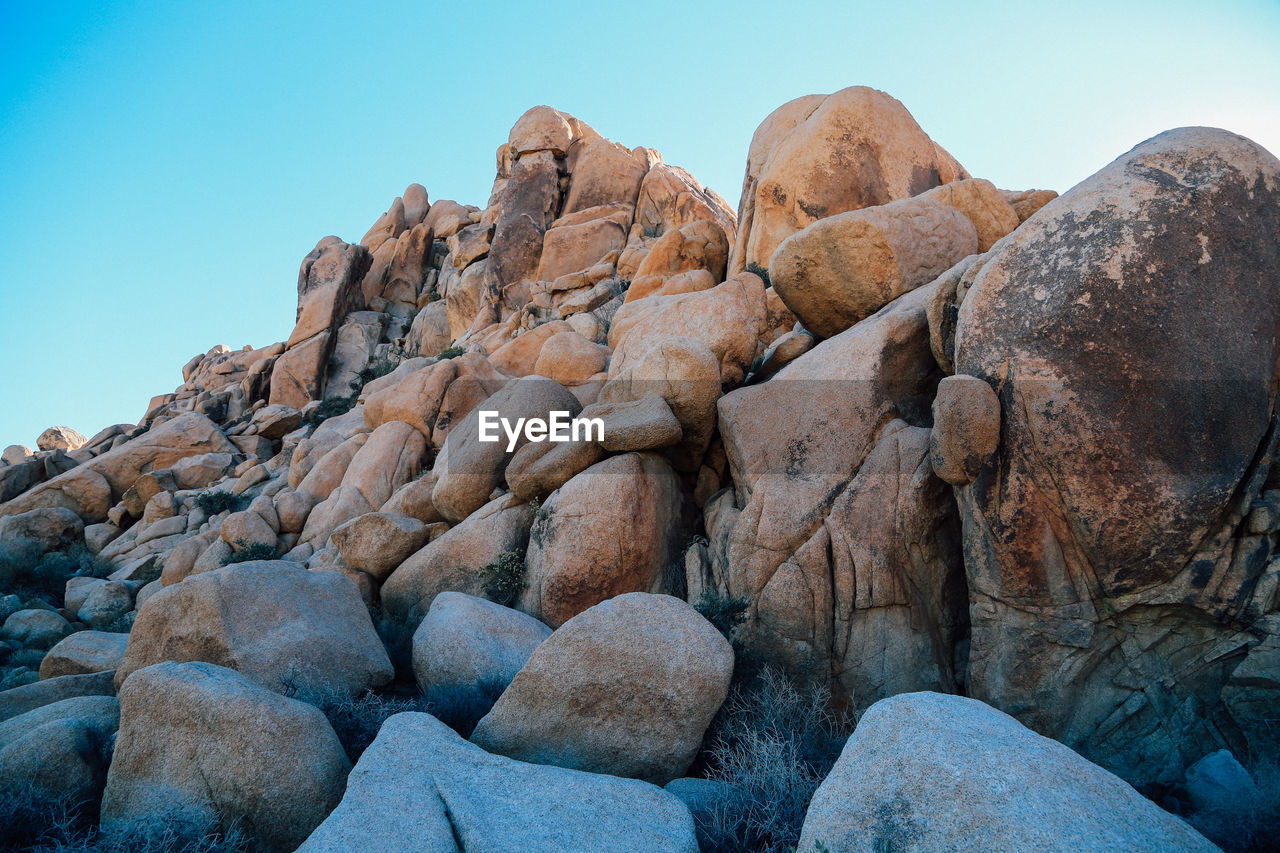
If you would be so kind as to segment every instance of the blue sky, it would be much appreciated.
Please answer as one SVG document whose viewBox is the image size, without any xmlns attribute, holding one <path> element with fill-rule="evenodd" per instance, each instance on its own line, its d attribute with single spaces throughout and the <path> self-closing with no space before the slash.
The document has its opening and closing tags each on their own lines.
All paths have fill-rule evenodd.
<svg viewBox="0 0 1280 853">
<path fill-rule="evenodd" d="M 495 150 L 522 111 L 541 102 L 569 111 L 619 143 L 655 147 L 736 204 L 750 135 L 770 110 L 793 97 L 862 83 L 887 90 L 973 173 L 1008 188 L 1068 188 L 1140 141 L 1173 126 L 1208 123 L 1246 134 L 1280 155 L 1280 2 L 982 3 L 586 3 L 582 4 L 241 2 L 97 3 L 0 0 L 0 444 L 33 443 L 43 427 L 63 423 L 89 435 L 110 423 L 138 421 L 152 395 L 172 391 L 188 358 L 217 344 L 261 346 L 287 337 L 293 324 L 297 265 L 319 238 L 331 233 L 356 241 L 408 182 L 422 182 L 431 196 L 484 205 L 492 183 Z"/>
</svg>

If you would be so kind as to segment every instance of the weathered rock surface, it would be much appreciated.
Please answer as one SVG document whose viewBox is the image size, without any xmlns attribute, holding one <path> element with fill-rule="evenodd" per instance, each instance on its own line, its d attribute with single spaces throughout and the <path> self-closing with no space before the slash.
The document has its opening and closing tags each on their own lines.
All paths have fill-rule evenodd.
<svg viewBox="0 0 1280 853">
<path fill-rule="evenodd" d="M 616 851 L 622 853 L 696 853 L 698 848 L 689 811 L 672 795 L 644 782 L 519 762 L 489 754 L 464 740 L 429 714 L 405 713 L 390 717 L 352 771 L 342 802 L 299 849 L 300 853 L 344 853 L 351 850 L 457 853 L 468 850 L 517 850 L 532 853 L 559 853 L 566 850 Z"/>
<path fill-rule="evenodd" d="M 138 670 L 120 687 L 120 729 L 102 803 L 101 823 L 105 830 L 119 830 L 135 824 L 168 819 L 173 812 L 206 819 L 213 828 L 235 827 L 266 850 L 292 850 L 312 832 L 341 799 L 350 764 L 325 716 L 314 706 L 273 693 L 235 671 L 207 663 L 164 662 Z"/>
<path fill-rule="evenodd" d="M 821 219 L 784 240 L 773 254 L 769 267 L 770 280 L 777 293 L 808 330 L 823 338 L 831 337 L 872 314 L 902 294 L 930 282 L 961 259 L 978 251 L 978 236 L 972 222 L 955 207 L 920 197 L 839 214 Z"/>
<path fill-rule="evenodd" d="M 939 185 L 968 177 L 962 166 L 926 135 L 902 104 L 885 93 L 857 85 L 829 95 L 811 95 L 788 102 L 767 117 L 755 133 L 750 146 L 738 217 L 738 238 L 729 267 L 731 276 L 752 264 L 767 268 L 774 251 L 786 238 L 815 221 L 847 211 L 874 206 L 917 195 Z"/>
<path fill-rule="evenodd" d="M 0 721 L 0 789 L 8 793 L 20 793 L 28 787 L 35 796 L 55 800 L 65 797 L 72 803 L 96 801 L 102 789 L 110 757 L 108 744 L 117 727 L 120 713 L 118 700 L 110 696 L 88 696 L 61 700 Z"/>
<path fill-rule="evenodd" d="M 696 754 L 708 724 L 725 699 L 733 667 L 734 652 L 718 631 L 688 604 L 671 596 L 629 593 L 594 606 L 565 623 L 540 645 L 474 732 L 471 740 L 485 749 L 530 762 L 665 782 L 682 775 Z"/>
<path fill-rule="evenodd" d="M 82 675 L 116 669 L 123 658 L 128 640 L 128 634 L 96 631 L 79 631 L 65 638 L 52 647 L 41 662 L 40 675 L 42 680 L 71 675 Z"/>
<path fill-rule="evenodd" d="M 1057 851 L 1122 851 L 1145 850 L 1214 851 L 1218 849 L 1178 818 L 1160 809 L 1124 782 L 1061 744 L 1032 732 L 1008 716 L 973 699 L 930 693 L 911 693 L 883 700 L 866 711 L 836 764 L 813 797 L 806 817 L 799 849 L 812 851 L 819 842 L 832 851 L 888 849 L 910 851 L 992 849 Z"/>
<path fill-rule="evenodd" d="M 552 632 L 550 628 L 528 615 L 484 599 L 456 592 L 443 592 L 437 596 L 413 636 L 412 659 L 415 676 L 421 689 L 429 696 L 438 691 L 475 689 L 482 684 L 498 690 L 505 689 L 533 652 Z"/>
<path fill-rule="evenodd" d="M 626 592 L 673 592 L 674 582 L 665 572 L 677 560 L 687 538 L 681 484 L 667 463 L 655 455 L 630 453 L 609 458 L 583 471 L 554 492 L 539 512 L 530 533 L 527 560 L 527 587 L 520 601 L 520 608 L 555 628 L 588 608 Z"/>
<path fill-rule="evenodd" d="M 115 682 L 119 685 L 134 671 L 162 661 L 202 661 L 235 669 L 271 690 L 308 685 L 355 693 L 388 682 L 394 672 L 354 584 L 333 572 L 310 572 L 297 564 L 281 561 L 248 561 L 190 577 L 153 595 L 139 611 Z"/>
<path fill-rule="evenodd" d="M 1254 143 L 1223 130 L 1183 127 L 1148 140 L 1043 208 L 984 265 L 960 307 L 955 350 L 955 371 L 979 378 L 998 392 L 1001 405 L 1000 447 L 970 485 L 959 490 L 973 622 L 970 691 L 1135 783 L 1179 781 L 1189 759 L 1224 746 L 1239 754 L 1261 731 L 1260 706 L 1278 695 L 1276 679 L 1252 680 L 1250 660 L 1276 643 L 1275 592 L 1280 575 L 1268 535 L 1253 533 L 1242 524 L 1274 471 L 1275 393 L 1280 317 L 1274 272 L 1280 265 L 1280 161 Z"/>
</svg>

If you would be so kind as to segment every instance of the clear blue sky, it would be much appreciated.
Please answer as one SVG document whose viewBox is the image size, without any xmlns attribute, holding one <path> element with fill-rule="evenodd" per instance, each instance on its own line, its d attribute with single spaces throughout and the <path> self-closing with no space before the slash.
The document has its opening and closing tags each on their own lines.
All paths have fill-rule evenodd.
<svg viewBox="0 0 1280 853">
<path fill-rule="evenodd" d="M 188 358 L 217 344 L 258 346 L 285 339 L 292 328 L 298 263 L 320 237 L 331 233 L 356 241 L 408 182 L 424 183 L 431 196 L 484 205 L 494 175 L 494 152 L 522 111 L 541 102 L 569 111 L 617 142 L 655 147 L 736 204 L 750 135 L 770 110 L 793 97 L 866 83 L 902 100 L 924 128 L 974 173 L 1007 188 L 1067 188 L 1145 138 L 1170 127 L 1205 123 L 1244 133 L 1280 155 L 1280 2 L 986 3 L 586 3 L 580 4 L 239 2 L 95 3 L 0 0 L 0 444 L 32 444 L 45 425 L 66 424 L 88 435 L 109 424 L 139 420 L 151 395 L 172 391 Z"/>
</svg>

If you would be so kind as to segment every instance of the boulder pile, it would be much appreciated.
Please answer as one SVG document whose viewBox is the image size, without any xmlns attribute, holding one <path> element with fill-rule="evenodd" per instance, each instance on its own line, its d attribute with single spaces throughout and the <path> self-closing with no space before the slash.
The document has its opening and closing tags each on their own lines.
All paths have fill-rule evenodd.
<svg viewBox="0 0 1280 853">
<path fill-rule="evenodd" d="M 0 460 L 0 793 L 25 788 L 90 803 L 104 833 L 140 833 L 161 823 L 196 833 L 240 833 L 264 850 L 696 850 L 731 807 L 752 814 L 750 784 L 725 780 L 749 738 L 724 735 L 748 684 L 762 672 L 819 690 L 818 713 L 862 717 L 784 849 L 1215 849 L 1171 809 L 1208 814 L 1259 790 L 1237 760 L 1275 750 L 1280 701 L 1280 160 L 1227 130 L 1181 127 L 1145 141 L 1069 191 L 1005 189 L 970 174 L 885 93 L 856 87 L 784 103 L 751 139 L 739 210 L 652 149 L 615 144 L 575 117 L 543 105 L 524 113 L 499 149 L 492 195 L 484 208 L 436 199 L 412 183 L 357 243 L 325 236 L 300 264 L 293 332 L 264 348 L 218 346 L 189 360 L 176 391 L 153 398 L 139 421 L 84 435 L 56 426 Z M 601 427 L 548 442 L 533 425 L 562 416 Z M 485 439 L 489 417 L 528 428 Z"/>
</svg>

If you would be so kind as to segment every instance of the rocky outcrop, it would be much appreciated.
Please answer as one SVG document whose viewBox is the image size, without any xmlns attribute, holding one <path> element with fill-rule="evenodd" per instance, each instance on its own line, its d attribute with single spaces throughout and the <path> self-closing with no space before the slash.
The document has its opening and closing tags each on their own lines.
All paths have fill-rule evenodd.
<svg viewBox="0 0 1280 853">
<path fill-rule="evenodd" d="M 1275 645 L 1276 564 L 1271 561 L 1271 514 L 1251 515 L 1277 477 L 1273 467 L 1279 314 L 1273 273 L 1280 263 L 1280 161 L 1249 141 L 1224 131 L 1186 127 L 1146 141 L 1038 212 L 982 267 L 959 308 L 954 369 L 988 383 L 1000 398 L 1000 441 L 971 484 L 957 491 L 965 528 L 965 556 L 973 622 L 970 691 L 1134 782 L 1174 781 L 1191 758 L 1225 745 L 1238 752 L 1260 731 L 1259 706 L 1245 694 L 1278 696 L 1276 679 L 1256 681 L 1250 659 Z"/>
<path fill-rule="evenodd" d="M 866 711 L 834 767 L 815 794 L 806 815 L 799 850 L 813 850 L 818 843 L 833 851 L 884 849 L 919 851 L 978 849 L 1065 851 L 1177 850 L 1210 852 L 1218 849 L 1179 818 L 1165 812 L 1121 780 L 1062 745 L 1029 730 L 1010 717 L 973 699 L 930 693 L 912 693 L 883 700 Z"/>
</svg>

